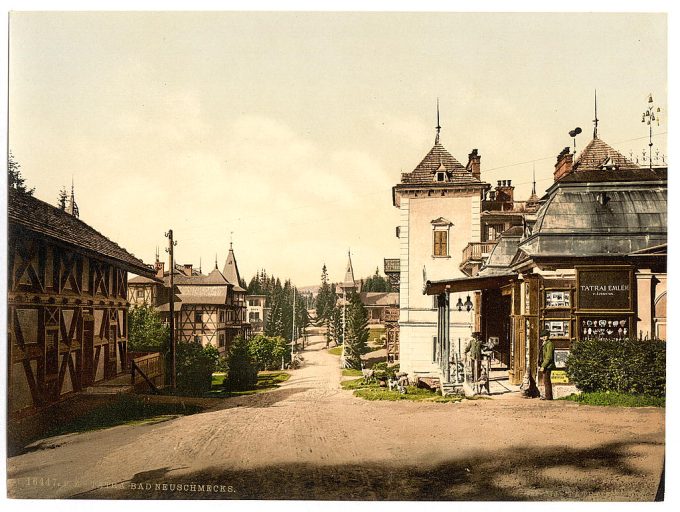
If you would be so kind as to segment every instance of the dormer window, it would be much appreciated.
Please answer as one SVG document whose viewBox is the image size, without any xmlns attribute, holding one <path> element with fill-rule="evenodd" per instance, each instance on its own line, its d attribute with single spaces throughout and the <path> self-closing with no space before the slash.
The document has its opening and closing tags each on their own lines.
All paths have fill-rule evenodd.
<svg viewBox="0 0 680 512">
<path fill-rule="evenodd" d="M 448 180 L 448 174 L 446 168 L 443 164 L 444 163 L 440 163 L 440 165 L 437 169 L 434 174 L 434 180 L 437 182 L 447 182 Z"/>
</svg>

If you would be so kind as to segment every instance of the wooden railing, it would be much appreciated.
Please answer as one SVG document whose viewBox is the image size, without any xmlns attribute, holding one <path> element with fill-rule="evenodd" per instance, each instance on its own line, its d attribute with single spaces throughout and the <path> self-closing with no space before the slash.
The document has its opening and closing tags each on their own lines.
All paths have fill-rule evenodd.
<svg viewBox="0 0 680 512">
<path fill-rule="evenodd" d="M 156 352 L 143 356 L 131 358 L 131 365 L 130 363 L 132 384 L 133 389 L 138 381 L 137 376 L 141 377 L 155 393 L 159 393 L 158 387 L 156 383 L 158 381 L 163 382 L 165 369 L 164 358 L 160 353 Z"/>
<path fill-rule="evenodd" d="M 488 242 L 471 242 L 463 249 L 462 258 L 462 263 L 463 265 L 469 261 L 474 260 L 481 260 L 483 254 L 489 254 L 495 245 L 496 245 L 497 241 L 490 241 Z"/>
<path fill-rule="evenodd" d="M 387 308 L 385 309 L 384 320 L 386 322 L 398 322 L 399 320 L 399 308 Z"/>
</svg>

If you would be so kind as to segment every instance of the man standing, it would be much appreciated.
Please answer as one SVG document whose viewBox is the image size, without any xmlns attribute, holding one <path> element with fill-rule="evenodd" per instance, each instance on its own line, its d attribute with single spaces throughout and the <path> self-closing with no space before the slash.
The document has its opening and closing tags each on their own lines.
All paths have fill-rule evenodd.
<svg viewBox="0 0 680 512">
<path fill-rule="evenodd" d="M 542 361 L 539 368 L 539 372 L 542 372 L 543 378 L 542 378 L 544 390 L 540 400 L 552 400 L 553 398 L 551 378 L 551 373 L 556 367 L 554 359 L 554 344 L 550 339 L 550 331 L 547 329 L 543 329 L 540 334 L 540 339 L 542 344 L 541 351 Z"/>
<path fill-rule="evenodd" d="M 466 356 L 471 360 L 472 376 L 473 382 L 476 384 L 480 377 L 481 369 L 481 351 L 482 347 L 481 332 L 473 332 L 471 337 L 466 346 L 465 351 Z"/>
</svg>

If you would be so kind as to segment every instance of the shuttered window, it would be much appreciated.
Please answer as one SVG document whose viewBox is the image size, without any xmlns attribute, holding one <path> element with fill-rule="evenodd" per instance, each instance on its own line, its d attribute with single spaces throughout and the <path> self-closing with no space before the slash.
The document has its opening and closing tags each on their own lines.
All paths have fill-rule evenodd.
<svg viewBox="0 0 680 512">
<path fill-rule="evenodd" d="M 448 231 L 440 230 L 434 230 L 434 241 L 433 256 L 448 256 Z"/>
</svg>

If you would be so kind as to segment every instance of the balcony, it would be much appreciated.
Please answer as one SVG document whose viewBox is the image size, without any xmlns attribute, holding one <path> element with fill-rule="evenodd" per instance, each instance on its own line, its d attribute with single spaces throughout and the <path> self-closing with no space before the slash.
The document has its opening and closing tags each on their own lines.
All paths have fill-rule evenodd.
<svg viewBox="0 0 680 512">
<path fill-rule="evenodd" d="M 462 260 L 459 267 L 462 272 L 469 276 L 475 275 L 488 256 L 493 249 L 497 242 L 498 241 L 489 241 L 485 242 L 471 242 L 462 250 Z"/>
</svg>

